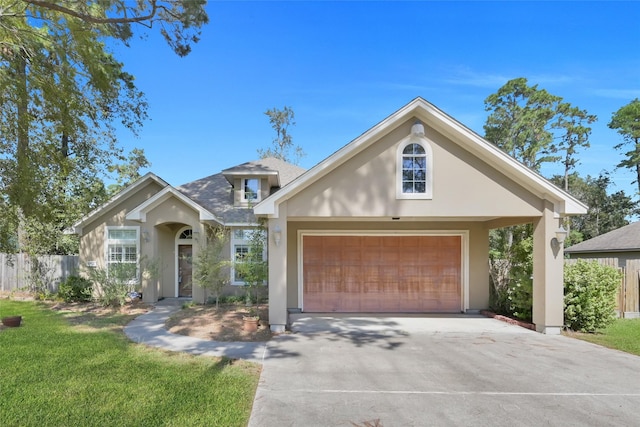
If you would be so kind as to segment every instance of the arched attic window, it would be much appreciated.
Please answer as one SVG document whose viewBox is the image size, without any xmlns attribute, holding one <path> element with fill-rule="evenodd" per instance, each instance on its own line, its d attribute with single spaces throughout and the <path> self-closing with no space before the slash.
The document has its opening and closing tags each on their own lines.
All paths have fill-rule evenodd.
<svg viewBox="0 0 640 427">
<path fill-rule="evenodd" d="M 397 169 L 397 178 L 396 195 L 398 199 L 432 199 L 432 194 L 433 160 L 431 146 L 424 136 L 424 127 L 419 121 L 412 126 L 411 134 L 408 137 L 401 141 L 398 148 Z"/>
</svg>

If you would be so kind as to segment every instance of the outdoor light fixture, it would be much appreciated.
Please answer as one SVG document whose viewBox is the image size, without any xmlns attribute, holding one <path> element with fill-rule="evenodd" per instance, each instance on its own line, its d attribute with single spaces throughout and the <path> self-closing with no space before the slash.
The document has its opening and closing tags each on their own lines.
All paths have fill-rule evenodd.
<svg viewBox="0 0 640 427">
<path fill-rule="evenodd" d="M 423 137 L 425 133 L 424 127 L 422 123 L 418 120 L 414 124 L 411 129 L 411 134 L 416 136 Z"/>
<path fill-rule="evenodd" d="M 282 236 L 282 231 L 279 225 L 277 224 L 276 224 L 273 231 L 273 237 L 275 245 L 279 248 L 281 240 Z"/>
<path fill-rule="evenodd" d="M 558 247 L 559 248 L 564 242 L 567 236 L 568 232 L 564 229 L 562 225 L 561 224 L 559 228 L 555 233 L 555 237 L 553 238 L 551 242 L 554 247 Z"/>
<path fill-rule="evenodd" d="M 192 237 L 195 241 L 199 241 L 199 237 L 200 233 L 199 231 L 194 231 L 196 230 L 192 231 Z"/>
<path fill-rule="evenodd" d="M 145 242 L 149 242 L 149 233 L 145 228 L 142 232 L 142 236 Z"/>
</svg>

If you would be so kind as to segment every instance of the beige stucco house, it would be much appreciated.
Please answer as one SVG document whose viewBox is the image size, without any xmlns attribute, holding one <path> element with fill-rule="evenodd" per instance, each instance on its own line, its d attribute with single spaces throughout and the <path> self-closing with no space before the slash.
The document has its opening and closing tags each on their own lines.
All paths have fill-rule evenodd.
<svg viewBox="0 0 640 427">
<path fill-rule="evenodd" d="M 232 167 L 210 176 L 176 187 L 172 186 L 154 174 L 149 173 L 116 195 L 104 205 L 91 212 L 74 225 L 74 232 L 80 235 L 80 265 L 82 269 L 100 268 L 109 271 L 109 265 L 131 265 L 135 272 L 131 282 L 138 282 L 144 302 L 154 302 L 161 298 L 190 297 L 199 302 L 205 302 L 209 296 L 204 289 L 192 284 L 193 267 L 192 262 L 203 246 L 206 225 L 229 228 L 230 239 L 224 251 L 230 259 L 240 258 L 249 250 L 249 233 L 257 224 L 251 207 L 290 182 L 305 171 L 301 168 L 274 158 L 267 158 Z M 229 272 L 229 283 L 223 291 L 226 294 L 242 294 L 244 283 L 232 266 Z"/>
<path fill-rule="evenodd" d="M 587 213 L 585 205 L 524 166 L 422 98 L 416 98 L 283 188 L 258 203 L 253 210 L 256 215 L 268 219 L 269 239 L 269 321 L 273 331 L 285 330 L 289 311 L 370 313 L 393 312 L 473 312 L 489 307 L 489 229 L 530 222 L 534 227 L 533 320 L 539 332 L 559 333 L 563 325 L 563 250 L 556 237 L 563 216 Z"/>
<path fill-rule="evenodd" d="M 273 331 L 284 331 L 291 311 L 369 313 L 449 313 L 474 312 L 489 307 L 489 231 L 494 228 L 525 223 L 534 224 L 533 320 L 539 332 L 559 333 L 563 325 L 563 248 L 555 238 L 563 217 L 586 213 L 586 206 L 509 156 L 422 98 L 415 99 L 308 171 L 274 159 L 247 163 L 176 188 L 150 173 L 76 224 L 75 231 L 81 235 L 81 266 L 105 267 L 109 262 L 139 262 L 145 259 L 161 260 L 162 269 L 158 278 L 142 277 L 143 299 L 152 303 L 161 297 L 191 296 L 197 301 L 205 301 L 207 294 L 189 281 L 190 265 L 184 261 L 196 256 L 206 223 L 232 228 L 229 256 L 233 258 L 243 251 L 245 231 L 256 225 L 256 218 L 264 218 L 268 224 L 269 302 L 269 322 Z"/>
</svg>

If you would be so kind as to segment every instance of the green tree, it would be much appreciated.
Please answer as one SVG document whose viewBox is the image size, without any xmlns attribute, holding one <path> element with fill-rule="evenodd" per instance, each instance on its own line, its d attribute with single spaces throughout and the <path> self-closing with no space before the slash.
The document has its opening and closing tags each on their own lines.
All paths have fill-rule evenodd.
<svg viewBox="0 0 640 427">
<path fill-rule="evenodd" d="M 255 299 L 259 311 L 260 292 L 260 288 L 268 279 L 268 262 L 265 254 L 267 233 L 263 225 L 260 226 L 251 231 L 249 247 L 247 254 L 241 259 L 236 259 L 235 267 L 236 271 L 245 283 L 247 290 L 247 301 L 250 305 L 252 297 Z M 251 294 L 253 290 L 254 295 Z"/>
<path fill-rule="evenodd" d="M 564 166 L 564 176 L 562 188 L 566 191 L 569 191 L 569 175 L 575 168 L 579 161 L 577 154 L 579 148 L 586 148 L 590 147 L 589 138 L 592 129 L 587 125 L 594 123 L 598 118 L 594 115 L 590 115 L 586 110 L 582 110 L 567 103 L 563 102 L 558 105 L 557 112 L 557 120 L 552 126 L 561 132 L 557 146 L 552 148 L 552 151 L 564 151 L 564 157 L 556 157 Z"/>
<path fill-rule="evenodd" d="M 108 172 L 117 173 L 116 184 L 111 184 L 108 188 L 108 192 L 111 196 L 126 187 L 141 177 L 140 173 L 140 169 L 149 167 L 151 165 L 144 153 L 143 149 L 134 148 L 126 159 L 122 158 L 123 163 L 116 164 L 112 164 L 107 167 Z"/>
<path fill-rule="evenodd" d="M 265 113 L 269 118 L 272 127 L 276 132 L 276 136 L 272 142 L 272 147 L 265 149 L 258 149 L 258 154 L 261 158 L 274 157 L 287 162 L 298 164 L 301 158 L 305 156 L 303 149 L 299 146 L 293 144 L 292 137 L 289 133 L 289 127 L 295 125 L 294 117 L 295 117 L 293 109 L 285 105 L 281 110 L 275 108 L 267 110 Z"/>
<path fill-rule="evenodd" d="M 626 158 L 616 166 L 632 169 L 636 172 L 636 180 L 634 181 L 638 186 L 638 192 L 640 195 L 640 99 L 636 98 L 628 104 L 622 107 L 613 114 L 611 120 L 608 124 L 608 127 L 618 132 L 623 138 L 624 142 L 613 147 L 619 150 L 626 146 L 630 146 L 631 149 L 625 153 Z"/>
<path fill-rule="evenodd" d="M 566 102 L 561 97 L 551 94 L 535 85 L 530 87 L 526 78 L 518 78 L 509 81 L 485 100 L 485 110 L 490 112 L 484 126 L 485 138 L 526 166 L 538 172 L 544 163 L 561 161 L 564 165 L 566 180 L 564 187 L 569 188 L 569 175 L 578 163 L 577 152 L 580 147 L 588 147 L 588 140 L 591 130 L 588 125 L 594 122 L 596 117 Z M 531 316 L 532 272 L 532 224 L 526 224 L 492 230 L 490 234 L 490 269 L 492 288 L 492 305 L 499 311 L 525 319 Z M 563 156 L 558 155 L 558 151 L 565 151 Z"/>
<path fill-rule="evenodd" d="M 32 253 L 47 245 L 40 241 L 42 234 L 33 232 L 32 226 L 48 225 L 60 235 L 62 230 L 70 225 L 102 197 L 104 190 L 97 188 L 96 178 L 121 154 L 116 141 L 116 126 L 121 125 L 136 133 L 147 116 L 147 104 L 142 93 L 135 86 L 134 79 L 108 49 L 106 42 L 110 40 L 127 44 L 133 35 L 133 26 L 157 27 L 176 53 L 183 56 L 190 52 L 191 44 L 198 40 L 199 30 L 208 20 L 204 7 L 205 0 L 172 1 L 142 0 L 133 2 L 125 0 L 92 0 L 81 2 L 42 0 L 0 0 L 0 195 L 0 212 L 5 222 L 0 228 L 0 247 L 6 251 L 27 251 Z M 89 195 L 97 190 L 96 197 Z"/>
<path fill-rule="evenodd" d="M 628 196 L 623 191 L 611 192 L 610 188 L 613 184 L 609 175 L 604 172 L 597 177 L 588 176 L 582 179 L 576 172 L 569 175 L 569 183 L 570 193 L 588 205 L 588 214 L 569 218 L 571 231 L 565 242 L 566 247 L 611 231 L 628 224 L 628 218 L 636 212 L 637 204 Z M 558 175 L 551 178 L 552 182 L 559 184 L 564 181 L 564 177 Z"/>
<path fill-rule="evenodd" d="M 539 170 L 542 163 L 555 160 L 551 153 L 553 146 L 552 120 L 556 115 L 561 98 L 550 94 L 545 89 L 538 89 L 537 85 L 529 86 L 526 78 L 518 78 L 509 81 L 496 92 L 485 99 L 485 110 L 490 112 L 484 126 L 485 138 L 531 169 Z"/>
<path fill-rule="evenodd" d="M 229 230 L 221 227 L 207 227 L 206 234 L 206 242 L 200 249 L 194 260 L 194 274 L 193 276 L 195 284 L 205 289 L 211 290 L 214 294 L 216 299 L 216 309 L 218 308 L 220 294 L 225 285 L 229 283 L 230 279 L 230 262 L 225 253 L 225 250 L 229 241 Z"/>
</svg>

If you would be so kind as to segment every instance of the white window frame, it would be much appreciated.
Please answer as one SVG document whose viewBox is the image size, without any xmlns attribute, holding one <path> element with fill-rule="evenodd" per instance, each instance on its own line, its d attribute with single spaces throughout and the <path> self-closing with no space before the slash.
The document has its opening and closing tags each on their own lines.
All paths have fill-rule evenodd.
<svg viewBox="0 0 640 427">
<path fill-rule="evenodd" d="M 129 284 L 140 284 L 140 226 L 105 226 L 105 232 L 104 255 L 106 270 L 109 275 L 109 267 L 112 263 L 110 260 L 110 247 L 113 245 L 123 245 L 135 243 L 136 249 L 136 272 L 135 279 L 131 280 Z M 111 230 L 131 231 L 131 230 L 135 231 L 135 239 L 110 239 L 110 232 Z M 134 264 L 134 262 L 119 261 L 121 262 Z"/>
<path fill-rule="evenodd" d="M 396 199 L 414 199 L 429 200 L 433 198 L 433 156 L 430 142 L 423 136 L 411 135 L 399 142 L 396 158 Z M 404 156 L 403 152 L 406 147 L 413 144 L 418 144 L 425 150 L 425 162 L 426 166 L 425 181 L 425 193 L 405 193 L 403 187 L 403 160 Z"/>
<path fill-rule="evenodd" d="M 241 189 L 242 203 L 245 204 L 256 203 L 260 202 L 261 198 L 261 178 L 254 178 L 246 177 L 241 179 Z M 255 192 L 251 191 L 251 192 L 246 191 L 247 185 L 247 181 L 257 181 L 257 188 Z M 255 197 L 249 199 L 249 195 L 252 195 L 255 194 Z"/>
<path fill-rule="evenodd" d="M 250 247 L 251 243 L 251 238 L 250 233 L 258 230 L 257 228 L 245 227 L 234 227 L 231 231 L 231 248 L 230 255 L 231 259 L 230 278 L 230 285 L 242 286 L 245 285 L 245 281 L 236 280 L 235 264 L 236 262 L 236 247 Z M 263 260 L 267 260 L 266 243 L 263 252 Z"/>
</svg>

